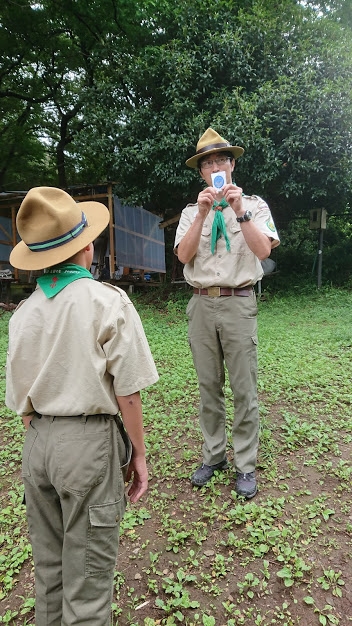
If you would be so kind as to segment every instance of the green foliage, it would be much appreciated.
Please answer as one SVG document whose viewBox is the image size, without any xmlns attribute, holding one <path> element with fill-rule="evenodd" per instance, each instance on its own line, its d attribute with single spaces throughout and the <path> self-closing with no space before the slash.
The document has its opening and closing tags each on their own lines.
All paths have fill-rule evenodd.
<svg viewBox="0 0 352 626">
<path fill-rule="evenodd" d="M 0 106 L 3 112 L 0 133 L 6 140 L 0 163 L 0 185 L 20 185 L 32 175 L 36 176 L 31 185 L 42 182 L 44 173 L 54 181 L 53 161 L 56 165 L 56 179 L 61 186 L 74 183 L 77 170 L 81 172 L 78 138 L 88 124 L 96 121 L 94 105 L 99 106 L 99 92 L 120 92 L 120 97 L 124 90 L 124 59 L 141 45 L 146 45 L 154 30 L 148 14 L 155 9 L 153 2 L 127 3 L 122 0 L 97 0 L 89 3 L 79 0 L 73 4 L 68 0 L 58 3 L 54 0 L 44 0 L 38 4 L 25 0 L 20 5 L 10 2 L 3 5 L 0 11 L 0 47 L 2 66 L 0 81 Z M 16 167 L 15 160 L 26 155 L 29 162 L 37 159 L 37 170 L 26 166 L 22 175 Z M 107 66 L 114 74 L 115 87 L 111 81 L 107 84 Z M 100 180 L 107 174 L 101 163 L 96 173 Z M 44 172 L 39 171 L 39 158 L 43 158 L 43 152 L 46 156 Z M 38 138 L 46 142 L 40 144 L 42 150 L 39 154 Z M 88 146 L 91 158 L 93 146 Z"/>
<path fill-rule="evenodd" d="M 246 147 L 244 155 L 239 161 L 235 179 L 247 192 L 265 196 L 280 226 L 322 204 L 341 214 L 350 200 L 352 184 L 350 142 L 351 114 L 351 13 L 340 3 L 298 3 L 293 0 L 268 1 L 186 0 L 179 2 L 144 0 L 129 3 L 124 0 L 65 1 L 47 0 L 35 4 L 25 0 L 20 5 L 8 1 L 0 10 L 0 44 L 2 71 L 0 78 L 0 135 L 4 139 L 0 162 L 0 185 L 23 187 L 43 183 L 95 183 L 108 179 L 116 181 L 119 197 L 168 217 L 180 211 L 187 202 L 195 199 L 200 187 L 199 175 L 185 166 L 185 159 L 193 153 L 197 140 L 210 124 L 224 136 Z"/>
<path fill-rule="evenodd" d="M 335 597 L 342 597 L 342 593 L 341 586 L 344 586 L 345 582 L 341 577 L 341 571 L 336 572 L 332 569 L 324 570 L 323 576 L 319 577 L 317 580 L 322 586 L 323 589 L 327 591 L 331 589 L 332 593 Z"/>
<path fill-rule="evenodd" d="M 280 273 L 263 279 L 263 286 L 270 291 L 279 291 L 284 285 L 289 288 L 296 281 L 300 282 L 303 289 L 317 283 L 317 275 L 319 240 L 319 230 L 309 230 L 309 213 L 304 217 L 283 221 L 280 228 L 280 221 L 278 221 L 281 243 L 279 247 L 272 252 L 271 257 L 276 263 L 276 270 Z M 327 215 L 327 227 L 323 234 L 322 273 L 322 285 L 328 285 L 349 287 L 351 283 L 352 267 L 352 217 L 349 206 L 345 206 L 344 214 L 340 216 L 335 214 Z"/>
<path fill-rule="evenodd" d="M 135 201 L 140 200 L 165 211 L 165 192 L 170 207 L 183 207 L 180 195 L 194 199 L 200 184 L 197 175 L 184 168 L 184 158 L 193 154 L 197 139 L 209 124 L 214 126 L 226 137 L 245 146 L 245 153 L 238 163 L 235 177 L 248 193 L 263 195 L 269 200 L 276 216 L 289 218 L 306 213 L 308 209 L 325 202 L 340 210 L 350 196 L 351 184 L 349 142 L 351 99 L 346 83 L 350 74 L 350 41 L 334 22 L 310 16 L 302 7 L 289 2 L 280 2 L 280 13 L 272 3 L 253 2 L 239 8 L 238 4 L 216 3 L 213 11 L 199 2 L 181 3 L 178 10 L 178 28 L 172 23 L 172 39 L 163 45 L 143 50 L 137 62 L 129 70 L 141 81 L 140 96 L 143 106 L 134 110 L 119 134 L 120 150 L 116 154 L 116 163 L 124 181 L 120 192 Z M 342 179 L 338 173 L 346 164 L 347 168 Z M 140 196 L 141 181 L 144 195 Z"/>
<path fill-rule="evenodd" d="M 351 477 L 350 448 L 352 440 L 351 403 L 351 318 L 352 294 L 347 290 L 306 288 L 304 293 L 294 285 L 280 294 L 259 301 L 259 394 L 262 423 L 258 464 L 259 493 L 254 500 L 244 502 L 235 495 L 232 469 L 221 473 L 205 488 L 197 489 L 190 486 L 189 477 L 201 458 L 202 439 L 197 420 L 199 396 L 197 382 L 187 341 L 187 324 L 184 309 L 190 294 L 162 287 L 147 296 L 133 295 L 133 300 L 142 320 L 160 375 L 160 381 L 142 392 L 150 487 L 142 502 L 128 507 L 122 524 L 119 557 L 115 575 L 112 611 L 115 626 L 213 626 L 318 624 L 348 626 L 351 621 L 345 611 L 351 552 Z M 20 464 L 23 430 L 20 420 L 4 407 L 4 367 L 6 355 L 8 313 L 0 316 L 0 398 L 3 418 L 0 424 L 1 448 L 0 576 L 2 587 L 0 623 L 21 626 L 34 623 L 32 563 L 22 497 Z M 225 391 L 229 431 L 228 456 L 232 462 L 231 427 L 233 408 L 231 390 L 226 379 Z"/>
</svg>

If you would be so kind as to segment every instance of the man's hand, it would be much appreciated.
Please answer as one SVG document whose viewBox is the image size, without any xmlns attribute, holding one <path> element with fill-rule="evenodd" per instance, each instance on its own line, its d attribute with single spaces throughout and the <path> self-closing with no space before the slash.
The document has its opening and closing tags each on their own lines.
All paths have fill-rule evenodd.
<svg viewBox="0 0 352 626">
<path fill-rule="evenodd" d="M 270 255 L 271 249 L 271 240 L 267 235 L 259 231 L 253 220 L 250 220 L 241 224 L 241 230 L 248 246 L 253 253 L 257 256 L 259 260 L 264 260 Z M 233 184 L 228 184 L 223 187 L 224 197 L 235 213 L 236 217 L 242 217 L 245 212 L 242 200 L 242 189 Z"/>
<path fill-rule="evenodd" d="M 132 503 L 137 502 L 147 490 L 148 486 L 148 473 L 145 456 L 136 456 L 132 452 L 132 457 L 129 466 L 126 478 L 126 482 L 128 482 L 132 479 L 132 483 L 128 490 L 128 495 Z"/>
<path fill-rule="evenodd" d="M 198 210 L 190 227 L 183 238 L 179 243 L 177 252 L 179 260 L 184 264 L 188 263 L 193 259 L 197 252 L 204 222 L 212 207 L 218 193 L 216 189 L 212 187 L 208 187 L 200 192 L 197 200 Z"/>
<path fill-rule="evenodd" d="M 197 200 L 199 213 L 202 217 L 204 221 L 208 214 L 211 209 L 218 192 L 214 187 L 208 187 L 200 192 Z"/>
<path fill-rule="evenodd" d="M 233 184 L 228 184 L 223 187 L 223 192 L 225 199 L 234 211 L 237 217 L 241 217 L 244 213 L 242 201 L 242 195 L 243 189 Z"/>
</svg>

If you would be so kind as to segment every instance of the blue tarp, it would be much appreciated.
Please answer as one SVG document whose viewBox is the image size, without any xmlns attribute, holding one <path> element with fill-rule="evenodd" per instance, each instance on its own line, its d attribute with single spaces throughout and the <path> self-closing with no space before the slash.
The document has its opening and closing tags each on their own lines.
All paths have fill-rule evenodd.
<svg viewBox="0 0 352 626">
<path fill-rule="evenodd" d="M 9 262 L 9 256 L 12 249 L 12 226 L 11 219 L 6 217 L 0 217 L 0 257 L 0 261 L 2 268 L 10 267 Z M 1 242 L 6 242 L 4 241 L 8 241 L 8 245 Z"/>
<path fill-rule="evenodd" d="M 114 224 L 115 246 L 116 265 L 119 266 L 142 269 L 152 272 L 165 272 L 165 253 L 164 230 L 159 228 L 159 224 L 163 219 L 140 207 L 123 206 L 118 198 L 114 196 Z"/>
<path fill-rule="evenodd" d="M 159 224 L 163 219 L 140 207 L 123 206 L 115 195 L 114 200 L 114 228 L 115 246 L 116 266 L 142 269 L 151 272 L 165 272 L 165 253 L 164 230 L 159 228 Z M 0 217 L 0 241 L 9 241 L 9 245 L 0 242 L 0 261 L 2 267 L 9 267 L 8 261 L 12 246 L 12 230 L 11 219 L 6 217 Z"/>
</svg>

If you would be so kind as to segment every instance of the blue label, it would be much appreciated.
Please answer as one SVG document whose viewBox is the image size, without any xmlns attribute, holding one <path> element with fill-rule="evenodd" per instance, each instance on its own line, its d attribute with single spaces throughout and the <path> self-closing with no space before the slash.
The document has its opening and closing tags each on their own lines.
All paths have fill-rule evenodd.
<svg viewBox="0 0 352 626">
<path fill-rule="evenodd" d="M 225 183 L 224 178 L 221 176 L 217 176 L 215 177 L 214 178 L 214 187 L 218 188 L 219 189 L 223 187 Z"/>
</svg>

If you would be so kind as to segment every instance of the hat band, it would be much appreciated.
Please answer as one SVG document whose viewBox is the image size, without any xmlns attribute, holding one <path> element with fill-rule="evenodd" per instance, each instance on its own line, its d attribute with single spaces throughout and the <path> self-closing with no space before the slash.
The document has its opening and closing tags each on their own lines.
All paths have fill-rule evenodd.
<svg viewBox="0 0 352 626">
<path fill-rule="evenodd" d="M 196 153 L 197 155 L 202 153 L 204 152 L 208 152 L 216 149 L 230 147 L 230 145 L 228 142 L 224 142 L 222 143 L 212 144 L 208 145 L 203 148 L 199 149 Z"/>
<path fill-rule="evenodd" d="M 46 250 L 50 250 L 61 246 L 67 243 L 70 239 L 75 238 L 79 235 L 86 226 L 88 226 L 88 222 L 85 214 L 82 211 L 82 219 L 80 223 L 72 229 L 59 237 L 45 241 L 31 244 L 27 244 L 28 248 L 33 252 L 38 252 Z"/>
</svg>

